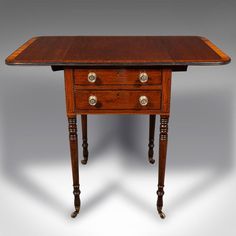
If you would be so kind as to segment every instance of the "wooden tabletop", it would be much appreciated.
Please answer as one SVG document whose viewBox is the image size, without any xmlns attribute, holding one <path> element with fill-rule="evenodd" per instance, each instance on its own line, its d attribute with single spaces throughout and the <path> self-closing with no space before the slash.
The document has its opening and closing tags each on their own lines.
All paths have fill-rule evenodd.
<svg viewBox="0 0 236 236">
<path fill-rule="evenodd" d="M 225 54 L 206 38 L 194 36 L 42 36 L 32 38 L 20 47 L 6 59 L 6 64 L 11 65 L 47 65 L 54 66 L 58 65 L 65 66 L 72 66 L 117 65 L 127 66 L 131 65 L 144 66 L 153 66 L 164 65 L 168 66 L 183 65 L 203 65 L 226 64 L 230 62 L 230 57 Z"/>
</svg>

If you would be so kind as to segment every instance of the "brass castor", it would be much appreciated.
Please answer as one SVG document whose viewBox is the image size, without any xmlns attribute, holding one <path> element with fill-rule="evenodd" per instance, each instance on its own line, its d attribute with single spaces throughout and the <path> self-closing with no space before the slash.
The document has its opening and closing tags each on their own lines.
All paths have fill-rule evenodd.
<svg viewBox="0 0 236 236">
<path fill-rule="evenodd" d="M 82 161 L 81 159 L 81 163 L 84 165 L 86 165 L 88 160 L 89 153 L 88 152 L 88 147 L 87 140 L 83 140 L 83 145 L 82 143 L 83 151 L 83 157 L 84 157 Z"/>
<path fill-rule="evenodd" d="M 86 165 L 88 160 L 89 159 L 83 158 L 85 159 L 81 160 L 81 163 L 84 165 Z"/>
<path fill-rule="evenodd" d="M 155 161 L 153 158 L 149 158 L 149 163 L 154 164 L 155 162 Z"/>
<path fill-rule="evenodd" d="M 158 209 L 158 213 L 161 219 L 165 219 L 166 216 L 162 210 L 163 209 Z"/>
<path fill-rule="evenodd" d="M 79 210 L 75 210 L 71 215 L 72 218 L 76 218 L 79 213 Z"/>
<path fill-rule="evenodd" d="M 154 164 L 155 162 L 154 157 L 153 159 L 154 152 L 153 150 L 154 146 L 154 140 L 150 140 L 150 142 L 148 146 L 149 146 L 148 155 L 149 163 Z"/>
</svg>

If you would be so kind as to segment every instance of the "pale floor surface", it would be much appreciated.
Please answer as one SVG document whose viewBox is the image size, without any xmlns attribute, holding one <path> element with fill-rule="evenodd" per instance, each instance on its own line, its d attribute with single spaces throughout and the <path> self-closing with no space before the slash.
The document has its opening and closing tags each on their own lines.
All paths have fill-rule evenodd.
<svg viewBox="0 0 236 236">
<path fill-rule="evenodd" d="M 21 171 L 10 179 L 1 178 L 1 189 L 0 234 L 5 236 L 16 235 L 76 235 L 80 234 L 85 235 L 143 235 L 147 233 L 151 235 L 176 235 L 176 231 L 180 235 L 205 235 L 235 235 L 236 231 L 235 225 L 236 209 L 234 202 L 235 194 L 232 190 L 235 186 L 235 176 L 231 174 L 220 176 L 206 168 L 200 170 L 180 171 L 167 168 L 166 187 L 166 193 L 164 199 L 164 209 L 167 216 L 166 220 L 161 220 L 156 212 L 155 204 L 156 200 L 156 167 L 144 162 L 145 167 L 141 170 L 137 168 L 125 167 L 120 157 L 128 154 L 115 147 L 110 147 L 103 155 L 98 157 L 100 161 L 89 160 L 88 165 L 80 167 L 81 173 L 81 197 L 82 205 L 80 215 L 75 219 L 70 218 L 73 200 L 71 184 L 71 177 L 69 161 L 58 164 L 29 165 L 24 167 Z"/>
</svg>

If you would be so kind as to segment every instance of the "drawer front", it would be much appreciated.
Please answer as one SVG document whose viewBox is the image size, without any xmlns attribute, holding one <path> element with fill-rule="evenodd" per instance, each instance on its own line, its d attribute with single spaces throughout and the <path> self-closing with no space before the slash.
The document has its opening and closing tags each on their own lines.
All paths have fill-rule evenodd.
<svg viewBox="0 0 236 236">
<path fill-rule="evenodd" d="M 92 70 L 86 69 L 75 69 L 74 72 L 75 84 L 80 85 L 160 85 L 162 82 L 162 74 L 161 70 L 155 70 L 149 69 L 145 70 L 129 69 L 106 69 L 108 70 L 100 69 L 96 69 Z M 89 80 L 89 75 L 91 76 Z M 140 80 L 140 76 L 142 77 Z M 95 80 L 94 78 L 95 75 Z"/>
<path fill-rule="evenodd" d="M 97 111 L 102 110 L 138 110 L 142 111 L 153 110 L 161 110 L 161 91 L 139 90 L 121 90 L 117 91 L 108 90 L 110 91 L 90 90 L 76 90 L 75 95 L 75 106 L 77 111 L 79 112 L 82 110 L 89 110 L 93 112 L 97 110 Z M 143 105 L 140 104 L 143 103 Z"/>
</svg>

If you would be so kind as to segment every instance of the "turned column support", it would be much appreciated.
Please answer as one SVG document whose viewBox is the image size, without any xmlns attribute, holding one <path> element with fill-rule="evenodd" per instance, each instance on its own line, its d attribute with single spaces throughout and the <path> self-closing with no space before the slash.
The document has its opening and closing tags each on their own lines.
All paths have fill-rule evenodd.
<svg viewBox="0 0 236 236">
<path fill-rule="evenodd" d="M 164 185 L 165 174 L 166 162 L 167 147 L 168 137 L 168 126 L 169 116 L 167 115 L 161 115 L 160 118 L 160 125 L 159 144 L 159 166 L 158 181 L 157 200 L 157 210 L 161 218 L 164 219 L 165 217 L 165 215 L 163 211 L 162 212 L 163 205 Z"/>
<path fill-rule="evenodd" d="M 89 152 L 88 151 L 87 133 L 87 115 L 81 115 L 82 131 L 82 142 L 83 154 L 83 158 L 85 159 L 81 160 L 81 163 L 85 165 L 86 164 L 87 164 Z"/>
<path fill-rule="evenodd" d="M 78 158 L 78 148 L 77 127 L 76 116 L 72 116 L 74 117 L 68 117 L 68 126 L 69 136 L 70 148 L 71 160 L 72 168 L 73 184 L 74 204 L 75 210 L 71 215 L 72 218 L 75 218 L 79 212 L 80 210 L 80 192 L 79 177 Z"/>
<path fill-rule="evenodd" d="M 148 145 L 149 149 L 148 154 L 149 162 L 152 164 L 156 163 L 155 162 L 154 157 L 153 159 L 154 151 L 154 143 L 155 127 L 156 115 L 150 115 L 149 118 L 149 143 Z"/>
</svg>

